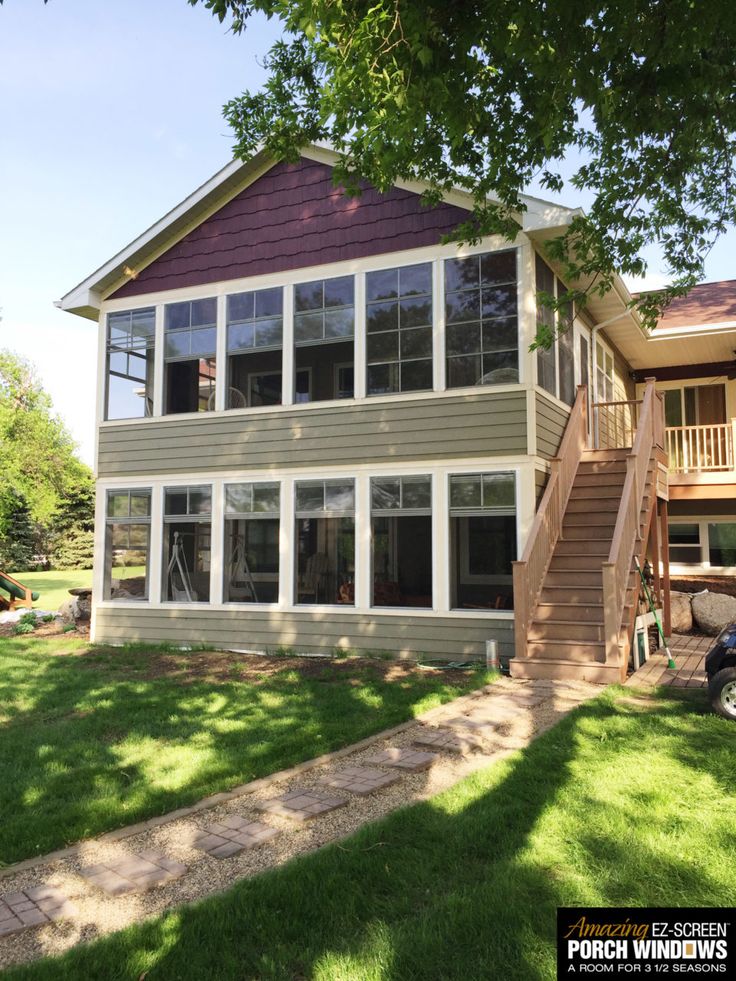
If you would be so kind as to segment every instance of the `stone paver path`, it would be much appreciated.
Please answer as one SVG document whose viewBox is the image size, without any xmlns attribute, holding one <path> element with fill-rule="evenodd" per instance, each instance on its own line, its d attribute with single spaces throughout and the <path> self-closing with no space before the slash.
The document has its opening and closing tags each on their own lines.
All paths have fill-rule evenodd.
<svg viewBox="0 0 736 981">
<path fill-rule="evenodd" d="M 237 815 L 230 815 L 218 823 L 210 825 L 203 830 L 195 833 L 192 840 L 193 847 L 219 859 L 232 857 L 247 849 L 263 844 L 277 836 L 279 831 L 257 821 L 250 821 Z"/>
<path fill-rule="evenodd" d="M 325 784 L 335 788 L 353 793 L 359 796 L 365 796 L 392 785 L 401 779 L 400 775 L 362 766 L 351 766 L 334 774 L 321 777 L 319 783 Z"/>
<path fill-rule="evenodd" d="M 476 750 L 480 751 L 485 748 L 484 740 L 479 736 L 472 734 L 459 734 L 447 728 L 438 728 L 427 726 L 422 726 L 413 738 L 414 745 L 462 755 L 467 755 Z"/>
<path fill-rule="evenodd" d="M 427 752 L 391 747 L 366 761 L 373 764 L 390 766 L 413 772 L 418 772 L 429 769 L 439 758 L 436 753 Z"/>
<path fill-rule="evenodd" d="M 0 904 L 0 968 L 61 952 L 73 946 L 231 887 L 235 883 L 341 838 L 401 807 L 431 798 L 476 771 L 527 745 L 536 735 L 551 727 L 575 706 L 599 693 L 600 687 L 584 683 L 501 679 L 493 684 L 351 746 L 130 827 L 116 830 L 49 855 L 0 869 L 0 879 L 7 894 Z M 52 892 L 33 896 L 40 882 Z"/>
<path fill-rule="evenodd" d="M 137 854 L 132 853 L 110 862 L 104 862 L 80 869 L 80 876 L 113 897 L 149 890 L 182 876 L 188 871 L 186 866 L 167 857 L 157 850 L 150 849 Z"/>
<path fill-rule="evenodd" d="M 345 806 L 348 802 L 347 798 L 336 797 L 327 793 L 314 788 L 308 789 L 299 788 L 276 797 L 261 801 L 255 805 L 257 810 L 296 821 L 307 821 Z"/>
<path fill-rule="evenodd" d="M 75 908 L 66 895 L 57 888 L 44 884 L 28 888 L 24 891 L 0 895 L 0 937 L 31 927 L 70 917 L 76 913 Z"/>
</svg>

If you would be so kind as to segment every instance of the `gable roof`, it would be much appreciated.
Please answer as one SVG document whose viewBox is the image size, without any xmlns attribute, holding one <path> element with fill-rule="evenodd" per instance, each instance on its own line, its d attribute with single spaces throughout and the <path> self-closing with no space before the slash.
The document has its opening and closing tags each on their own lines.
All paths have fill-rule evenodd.
<svg viewBox="0 0 736 981">
<path fill-rule="evenodd" d="M 248 188 L 277 166 L 288 171 L 288 166 L 278 162 L 263 149 L 247 161 L 233 160 L 137 238 L 61 298 L 56 305 L 62 309 L 96 321 L 102 300 L 113 294 L 123 296 L 170 287 L 161 284 L 166 276 L 153 275 L 152 265 L 160 258 L 165 264 L 167 254 L 177 248 L 190 267 L 188 272 L 208 276 L 202 269 L 196 270 L 197 243 L 215 229 L 211 223 L 204 236 L 196 233 L 206 221 L 221 220 L 220 231 L 226 236 L 234 232 L 225 225 L 239 210 L 236 202 L 228 213 L 227 208 L 239 195 L 247 195 Z M 576 211 L 533 197 L 523 197 L 527 212 L 519 217 L 524 230 L 563 228 L 570 220 Z M 438 210 L 440 217 L 433 228 L 431 218 L 427 219 L 426 230 L 438 241 L 438 235 L 457 225 L 472 207 L 471 196 L 461 190 L 445 194 L 445 202 L 436 209 L 422 209 L 425 215 Z M 394 194 L 381 195 L 369 189 L 369 203 L 375 203 L 375 196 L 387 201 L 390 207 L 407 208 L 415 215 L 420 211 L 418 197 L 427 187 L 415 182 L 397 182 Z M 302 150 L 302 157 L 328 168 L 334 165 L 339 156 L 325 147 L 311 146 Z M 356 199 L 345 198 L 340 191 L 333 189 L 333 206 L 340 196 L 344 203 L 339 213 L 349 211 Z M 224 251 L 246 245 L 233 241 L 220 243 Z M 242 254 L 235 260 L 239 268 L 250 259 Z M 394 244 L 388 251 L 411 246 Z M 375 248 L 366 246 L 363 254 L 375 252 Z M 412 245 L 428 243 L 412 238 Z M 232 276 L 243 276 L 244 272 L 236 272 Z M 191 285 L 184 280 L 176 285 Z M 374 226 L 371 234 L 375 237 L 377 230 Z M 159 265 L 156 274 L 165 270 Z M 215 281 L 204 277 L 201 282 Z M 350 258 L 345 253 L 338 258 Z"/>
</svg>

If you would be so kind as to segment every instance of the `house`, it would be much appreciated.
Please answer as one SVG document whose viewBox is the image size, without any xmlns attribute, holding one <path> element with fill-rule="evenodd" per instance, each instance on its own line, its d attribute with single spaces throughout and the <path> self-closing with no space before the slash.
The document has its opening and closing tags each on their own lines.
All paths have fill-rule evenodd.
<svg viewBox="0 0 736 981">
<path fill-rule="evenodd" d="M 678 324 L 662 323 L 663 340 L 643 337 L 624 284 L 567 316 L 570 326 L 550 351 L 530 352 L 538 321 L 551 313 L 536 304 L 536 290 L 562 291 L 559 273 L 544 257 L 543 242 L 563 231 L 575 212 L 529 197 L 515 242 L 491 236 L 470 247 L 441 242 L 468 215 L 469 199 L 458 191 L 433 208 L 422 206 L 420 185 L 400 184 L 383 196 L 371 188 L 350 199 L 332 185 L 332 151 L 309 146 L 295 165 L 274 160 L 264 152 L 233 162 L 59 301 L 62 309 L 99 323 L 96 471 L 98 484 L 92 635 L 97 642 L 154 641 L 244 649 L 318 651 L 351 648 L 448 659 L 483 658 L 488 640 L 522 672 L 610 678 L 626 670 L 632 553 L 643 554 L 667 524 L 667 478 L 663 411 L 674 428 L 666 437 L 677 466 L 673 483 L 689 491 L 671 502 L 682 522 L 673 525 L 673 561 L 690 547 L 688 568 L 703 568 L 713 526 L 729 513 L 693 491 L 728 486 L 712 455 L 722 449 L 733 471 L 732 429 L 716 419 L 716 398 L 690 388 L 714 383 L 712 365 L 696 379 L 677 370 L 703 348 Z M 722 334 L 702 328 L 710 338 L 707 361 L 728 361 Z M 588 593 L 558 594 L 583 579 Z M 580 632 L 578 605 L 595 641 Z M 619 558 L 609 562 L 617 521 Z M 554 647 L 576 643 L 573 660 Z M 628 478 L 628 518 L 620 500 Z M 694 526 L 702 530 L 695 563 Z M 544 601 L 553 590 L 563 606 Z M 602 520 L 589 520 L 603 501 Z M 726 547 L 719 530 L 712 547 Z M 571 539 L 565 522 L 580 526 Z"/>
</svg>

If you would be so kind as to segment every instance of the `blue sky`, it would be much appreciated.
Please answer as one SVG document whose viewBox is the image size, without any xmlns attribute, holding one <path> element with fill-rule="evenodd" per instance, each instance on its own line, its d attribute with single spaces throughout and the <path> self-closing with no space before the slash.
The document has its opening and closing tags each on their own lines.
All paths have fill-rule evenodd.
<svg viewBox="0 0 736 981">
<path fill-rule="evenodd" d="M 222 104 L 242 90 L 259 86 L 266 77 L 259 63 L 278 33 L 277 24 L 254 18 L 243 36 L 235 37 L 202 7 L 193 8 L 182 0 L 52 0 L 5 0 L 0 12 L 0 344 L 34 360 L 57 409 L 79 443 L 82 456 L 91 464 L 94 438 L 95 329 L 93 323 L 56 310 L 52 303 L 217 171 L 230 157 L 232 138 L 221 116 Z M 708 262 L 707 279 L 733 278 L 736 236 L 732 233 L 717 246 Z M 655 254 L 651 256 L 651 283 L 658 286 L 664 278 Z M 563 195 L 566 204 L 584 203 Z"/>
</svg>

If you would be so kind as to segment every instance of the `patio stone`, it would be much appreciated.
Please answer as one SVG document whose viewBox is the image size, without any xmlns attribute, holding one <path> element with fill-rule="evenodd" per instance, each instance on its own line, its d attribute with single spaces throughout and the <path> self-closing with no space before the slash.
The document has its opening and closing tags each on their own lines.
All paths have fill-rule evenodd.
<svg viewBox="0 0 736 981">
<path fill-rule="evenodd" d="M 415 745 L 422 746 L 465 756 L 475 750 L 481 750 L 485 748 L 483 739 L 471 733 L 463 734 L 458 734 L 447 728 L 439 728 L 423 727 L 412 740 Z"/>
<path fill-rule="evenodd" d="M 395 783 L 401 779 L 400 775 L 388 773 L 372 768 L 355 765 L 331 775 L 321 777 L 318 783 L 323 783 L 338 789 L 345 790 L 360 796 L 364 796 Z"/>
<path fill-rule="evenodd" d="M 323 814 L 328 813 L 348 803 L 348 799 L 334 796 L 315 788 L 293 790 L 277 797 L 257 802 L 255 806 L 257 810 L 298 821 L 307 821 Z"/>
<path fill-rule="evenodd" d="M 278 835 L 279 831 L 259 822 L 245 819 L 237 815 L 230 815 L 221 822 L 210 826 L 196 834 L 192 843 L 193 847 L 204 852 L 210 856 L 220 859 L 231 857 L 244 851 L 262 844 Z"/>
<path fill-rule="evenodd" d="M 130 854 L 112 861 L 80 869 L 80 875 L 92 884 L 113 896 L 117 896 L 144 891 L 181 877 L 187 872 L 187 867 L 169 858 L 159 851 L 150 849 L 137 854 Z"/>
<path fill-rule="evenodd" d="M 367 760 L 368 763 L 395 767 L 413 772 L 426 770 L 439 758 L 438 754 L 407 749 L 390 748 Z"/>
<path fill-rule="evenodd" d="M 76 909 L 65 894 L 55 887 L 44 884 L 22 891 L 0 895 L 0 937 L 35 926 L 45 924 L 59 919 L 71 917 L 76 913 Z"/>
</svg>

